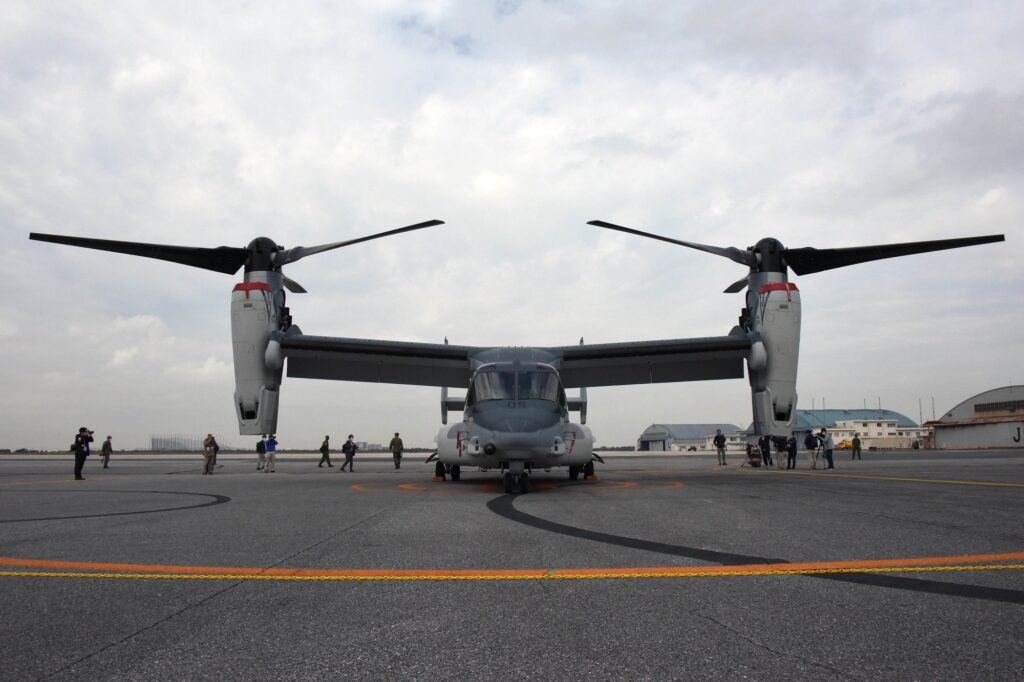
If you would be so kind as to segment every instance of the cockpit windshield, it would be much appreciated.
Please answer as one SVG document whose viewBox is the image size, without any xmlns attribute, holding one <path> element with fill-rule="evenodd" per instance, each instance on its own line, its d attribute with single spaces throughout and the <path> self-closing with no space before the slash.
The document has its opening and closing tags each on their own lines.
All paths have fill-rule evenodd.
<svg viewBox="0 0 1024 682">
<path fill-rule="evenodd" d="M 480 401 L 491 400 L 515 400 L 515 373 L 511 371 L 503 371 L 491 370 L 478 372 L 474 380 L 474 390 L 476 399 Z"/>
<path fill-rule="evenodd" d="M 558 375 L 552 371 L 514 371 L 485 368 L 477 373 L 473 381 L 474 401 L 499 400 L 542 400 L 560 403 L 564 402 Z"/>
<path fill-rule="evenodd" d="M 551 372 L 528 371 L 530 372 L 518 372 L 518 395 L 520 400 L 536 399 L 559 402 L 559 383 L 557 375 Z"/>
</svg>

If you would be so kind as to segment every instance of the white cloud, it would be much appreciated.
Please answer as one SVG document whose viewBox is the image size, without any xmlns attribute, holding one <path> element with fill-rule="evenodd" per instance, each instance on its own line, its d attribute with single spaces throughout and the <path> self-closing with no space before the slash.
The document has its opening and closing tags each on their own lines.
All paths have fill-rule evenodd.
<svg viewBox="0 0 1024 682">
<path fill-rule="evenodd" d="M 477 344 L 556 344 L 724 334 L 734 324 L 742 299 L 717 293 L 744 272 L 724 259 L 585 226 L 597 217 L 687 240 L 744 247 L 772 234 L 789 246 L 840 246 L 1006 232 L 1009 242 L 950 254 L 934 254 L 799 278 L 805 307 L 800 393 L 858 404 L 881 391 L 883 403 L 916 418 L 917 397 L 936 395 L 950 404 L 1001 382 L 1018 355 L 1022 204 L 1021 124 L 1024 12 L 999 1 L 954 5 L 654 3 L 641 10 L 627 3 L 397 2 L 192 8 L 111 3 L 96 9 L 9 3 L 0 9 L 0 231 L 7 246 L 8 286 L 0 306 L 1 369 L 7 386 L 0 445 L 64 447 L 63 425 L 110 423 L 123 445 L 145 445 L 149 433 L 190 429 L 231 433 L 234 429 L 227 277 L 181 266 L 26 241 L 29 230 L 199 246 L 240 246 L 263 234 L 289 246 L 334 241 L 437 217 L 449 224 L 309 258 L 288 271 L 312 293 L 288 298 L 296 321 L 309 333 Z M 281 426 L 293 444 L 347 422 L 367 434 L 390 434 L 401 419 L 412 443 L 430 444 L 438 418 L 435 392 L 416 388 L 285 380 Z M 590 421 L 602 443 L 628 443 L 651 421 L 749 421 L 749 396 L 745 381 L 594 390 Z M 69 382 L 96 400 L 72 399 Z"/>
</svg>

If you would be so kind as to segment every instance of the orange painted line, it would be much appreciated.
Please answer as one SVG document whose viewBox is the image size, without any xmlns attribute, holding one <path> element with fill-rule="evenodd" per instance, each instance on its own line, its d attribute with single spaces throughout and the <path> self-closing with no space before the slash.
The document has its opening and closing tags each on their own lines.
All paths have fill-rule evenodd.
<svg viewBox="0 0 1024 682">
<path fill-rule="evenodd" d="M 338 569 L 292 568 L 225 567 L 62 561 L 0 557 L 0 566 L 73 571 L 87 571 L 129 573 L 155 573 L 175 575 L 250 575 L 294 577 L 310 576 L 371 578 L 388 576 L 433 578 L 446 577 L 457 578 L 471 576 L 499 578 L 542 577 L 547 576 L 630 575 L 656 573 L 663 575 L 712 575 L 720 573 L 782 571 L 790 572 L 853 569 L 881 569 L 893 567 L 910 567 L 978 564 L 998 562 L 1024 561 L 1024 552 L 893 559 L 711 566 L 604 567 L 600 568 L 528 569 Z"/>
<path fill-rule="evenodd" d="M 366 490 L 365 484 L 361 483 L 355 483 L 351 485 L 351 489 L 362 491 Z"/>
<path fill-rule="evenodd" d="M 367 577 L 392 576 L 542 576 L 548 573 L 548 569 L 495 569 L 491 570 L 463 569 L 320 569 L 239 567 L 183 566 L 172 565 L 58 561 L 0 557 L 0 565 L 45 569 L 137 573 L 159 573 L 181 575 L 201 574 L 218 575 L 314 576 L 350 576 Z"/>
</svg>

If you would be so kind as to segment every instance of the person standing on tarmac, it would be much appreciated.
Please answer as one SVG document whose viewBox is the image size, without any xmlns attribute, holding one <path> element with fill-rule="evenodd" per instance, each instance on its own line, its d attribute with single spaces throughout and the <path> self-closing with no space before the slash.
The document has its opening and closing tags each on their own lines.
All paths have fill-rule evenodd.
<svg viewBox="0 0 1024 682">
<path fill-rule="evenodd" d="M 275 472 L 276 451 L 278 443 L 274 434 L 271 434 L 265 444 L 266 450 L 266 463 L 264 467 L 264 473 L 271 473 Z"/>
<path fill-rule="evenodd" d="M 856 459 L 862 460 L 861 451 L 861 439 L 859 438 L 859 434 L 855 433 L 854 437 L 852 441 L 852 449 L 851 460 Z"/>
<path fill-rule="evenodd" d="M 726 437 L 722 434 L 720 429 L 716 429 L 716 434 L 713 440 L 713 443 L 717 449 L 718 459 L 718 465 L 727 465 L 726 458 Z"/>
<path fill-rule="evenodd" d="M 257 470 L 258 472 L 264 468 L 266 460 L 266 436 L 261 434 L 261 438 L 256 445 L 256 450 L 258 455 Z"/>
<path fill-rule="evenodd" d="M 215 439 L 211 433 L 204 439 L 203 446 L 203 451 L 204 463 L 202 475 L 214 474 L 215 456 Z"/>
<path fill-rule="evenodd" d="M 345 460 L 340 469 L 340 471 L 345 471 L 347 466 L 349 472 L 354 472 L 353 462 L 354 460 L 354 456 L 358 448 L 353 439 L 354 438 L 353 434 L 349 434 L 347 440 L 342 447 L 342 451 L 345 456 Z"/>
<path fill-rule="evenodd" d="M 764 436 L 760 439 L 759 443 L 761 451 L 762 465 L 766 467 L 774 464 L 771 453 L 771 449 L 773 445 L 772 440 L 770 436 Z"/>
<path fill-rule="evenodd" d="M 88 430 L 87 427 L 81 427 L 78 433 L 75 437 L 74 444 L 75 461 L 74 470 L 74 474 L 75 480 L 85 480 L 81 473 L 86 459 L 90 453 L 90 448 L 89 443 L 93 442 L 93 432 Z"/>
<path fill-rule="evenodd" d="M 400 469 L 403 450 L 403 441 L 399 436 L 399 432 L 395 432 L 393 439 L 390 442 L 389 447 L 393 455 L 394 464 L 395 470 Z"/>
<path fill-rule="evenodd" d="M 834 469 L 833 452 L 834 446 L 834 442 L 832 437 L 825 428 L 822 428 L 819 437 L 820 440 L 824 449 L 824 453 L 827 464 L 826 469 Z"/>
<path fill-rule="evenodd" d="M 325 435 L 325 439 L 320 447 L 320 451 L 322 455 L 321 459 L 318 465 L 318 469 L 322 467 L 325 461 L 330 469 L 333 467 L 330 460 L 329 453 L 329 435 Z"/>
<path fill-rule="evenodd" d="M 112 436 L 108 435 L 102 445 L 101 450 L 101 457 L 103 464 L 103 468 L 109 468 L 108 465 L 110 457 L 112 453 L 112 441 L 111 443 Z"/>
<path fill-rule="evenodd" d="M 797 441 L 795 437 L 791 435 L 786 442 L 787 460 L 787 464 L 786 469 L 796 469 L 796 461 L 798 449 Z"/>
</svg>

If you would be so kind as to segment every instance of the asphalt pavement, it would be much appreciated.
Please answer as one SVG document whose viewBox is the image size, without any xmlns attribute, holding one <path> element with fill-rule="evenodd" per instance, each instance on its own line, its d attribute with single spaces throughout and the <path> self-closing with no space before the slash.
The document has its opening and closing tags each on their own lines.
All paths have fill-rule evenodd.
<svg viewBox="0 0 1024 682">
<path fill-rule="evenodd" d="M 839 452 L 836 471 L 809 470 L 803 454 L 795 471 L 718 465 L 713 456 L 614 456 L 598 467 L 598 481 L 569 481 L 566 471 L 534 472 L 529 495 L 505 495 L 496 472 L 464 471 L 461 482 L 431 482 L 433 467 L 412 456 L 396 471 L 386 457 L 357 458 L 354 474 L 316 466 L 316 457 L 282 457 L 275 473 L 256 472 L 254 458 L 222 458 L 214 476 L 201 476 L 199 457 L 115 457 L 107 470 L 91 456 L 82 482 L 71 481 L 71 459 L 0 455 L 0 680 L 219 679 L 684 679 L 1021 680 L 1024 636 L 1024 450 L 973 452 L 865 453 L 861 462 Z"/>
</svg>

